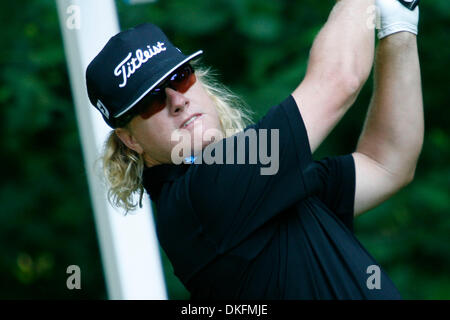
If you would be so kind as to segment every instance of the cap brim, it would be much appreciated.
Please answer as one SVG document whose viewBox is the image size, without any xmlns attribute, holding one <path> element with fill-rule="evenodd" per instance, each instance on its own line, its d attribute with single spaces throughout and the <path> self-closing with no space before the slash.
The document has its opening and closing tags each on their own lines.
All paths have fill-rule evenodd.
<svg viewBox="0 0 450 320">
<path fill-rule="evenodd" d="M 168 76 L 174 71 L 182 65 L 200 55 L 204 53 L 200 50 L 190 55 L 186 58 L 177 64 L 163 75 L 155 82 L 145 91 L 142 94 L 126 107 L 126 108 L 116 115 L 114 115 L 114 118 L 117 118 L 124 114 L 128 111 L 134 106 L 148 93 L 156 87 Z"/>
</svg>

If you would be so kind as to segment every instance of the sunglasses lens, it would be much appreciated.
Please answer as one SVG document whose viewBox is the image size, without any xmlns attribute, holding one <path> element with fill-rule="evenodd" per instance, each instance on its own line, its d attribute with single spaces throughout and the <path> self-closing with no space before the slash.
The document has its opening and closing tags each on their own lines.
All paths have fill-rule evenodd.
<svg viewBox="0 0 450 320">
<path fill-rule="evenodd" d="M 161 88 L 157 88 L 148 94 L 139 107 L 139 113 L 142 118 L 147 119 L 162 110 L 165 106 L 166 95 L 165 94 L 165 90 Z"/>
<path fill-rule="evenodd" d="M 178 92 L 185 93 L 196 81 L 196 77 L 194 73 L 189 73 L 191 74 L 185 74 L 183 80 L 179 82 L 174 84 L 175 88 Z"/>
<path fill-rule="evenodd" d="M 196 79 L 195 75 L 192 70 L 190 66 L 185 66 L 181 68 L 171 76 L 170 81 L 170 86 L 174 88 L 175 90 L 179 92 L 184 93 L 195 83 Z"/>
<path fill-rule="evenodd" d="M 196 77 L 191 66 L 186 64 L 178 69 L 173 73 L 159 86 L 146 95 L 144 99 L 139 103 L 139 111 L 138 111 L 142 118 L 147 119 L 160 111 L 165 107 L 166 103 L 166 99 L 165 88 L 169 87 L 181 93 L 185 93 L 196 81 Z"/>
</svg>

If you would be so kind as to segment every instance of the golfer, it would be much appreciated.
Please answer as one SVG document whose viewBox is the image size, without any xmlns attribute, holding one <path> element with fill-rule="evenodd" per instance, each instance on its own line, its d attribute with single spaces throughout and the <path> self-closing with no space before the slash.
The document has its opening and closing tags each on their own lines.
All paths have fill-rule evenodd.
<svg viewBox="0 0 450 320">
<path fill-rule="evenodd" d="M 420 71 L 416 39 L 419 13 L 416 1 L 377 0 L 339 0 L 334 6 L 327 21 L 315 39 L 311 49 L 306 75 L 293 92 L 287 91 L 286 97 L 255 122 L 249 122 L 248 112 L 230 91 L 213 79 L 208 69 L 197 62 L 203 51 L 185 55 L 153 24 L 143 24 L 113 36 L 87 68 L 86 77 L 89 98 L 112 130 L 105 144 L 103 163 L 112 203 L 128 211 L 136 207 L 146 191 L 157 207 L 156 223 L 159 242 L 173 265 L 175 274 L 190 292 L 192 299 L 401 299 L 401 295 L 383 269 L 364 248 L 353 233 L 353 218 L 380 204 L 412 181 L 422 145 L 424 129 Z M 371 71 L 375 56 L 375 79 L 373 97 L 354 153 L 313 160 L 312 155 L 354 102 Z M 376 3 L 380 16 L 378 30 L 379 44 L 375 53 L 374 7 Z"/>
</svg>

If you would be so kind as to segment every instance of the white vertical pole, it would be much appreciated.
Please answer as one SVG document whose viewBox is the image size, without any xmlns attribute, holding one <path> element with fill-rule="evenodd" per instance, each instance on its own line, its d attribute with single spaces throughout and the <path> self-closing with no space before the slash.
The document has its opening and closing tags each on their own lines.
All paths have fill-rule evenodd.
<svg viewBox="0 0 450 320">
<path fill-rule="evenodd" d="M 76 113 L 93 208 L 108 294 L 109 299 L 167 299 L 167 296 L 162 269 L 158 244 L 156 236 L 151 208 L 149 201 L 145 199 L 143 208 L 130 215 L 124 216 L 109 204 L 106 198 L 106 189 L 102 181 L 100 172 L 95 165 L 107 135 L 111 129 L 106 125 L 98 112 L 91 106 L 87 96 L 85 80 L 85 71 L 89 63 L 106 43 L 108 39 L 119 31 L 119 26 L 114 0 L 57 0 L 57 6 L 70 78 L 73 97 L 76 109 Z M 90 270 L 81 270 L 82 274 Z"/>
</svg>

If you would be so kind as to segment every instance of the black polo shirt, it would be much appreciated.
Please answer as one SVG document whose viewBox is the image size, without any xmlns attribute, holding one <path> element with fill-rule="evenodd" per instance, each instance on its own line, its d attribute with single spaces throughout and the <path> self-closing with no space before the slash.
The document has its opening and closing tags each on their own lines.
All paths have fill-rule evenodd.
<svg viewBox="0 0 450 320">
<path fill-rule="evenodd" d="M 241 132 L 217 143 L 216 147 L 222 152 L 224 164 L 197 163 L 176 165 L 166 164 L 144 169 L 143 178 L 145 188 L 156 205 L 156 225 L 159 242 L 173 265 L 174 273 L 191 293 L 191 299 L 401 299 L 400 294 L 384 271 L 380 268 L 380 288 L 369 289 L 367 283 L 373 272 L 368 273 L 368 266 L 378 265 L 353 234 L 353 210 L 355 190 L 355 169 L 352 154 L 326 158 L 319 161 L 313 160 L 304 123 L 294 99 L 290 96 L 279 105 L 272 107 L 264 117 Z M 279 129 L 279 165 L 277 174 L 261 175 L 261 168 L 270 166 L 259 162 L 252 164 L 247 154 L 245 164 L 235 164 L 239 135 L 244 135 L 248 129 Z M 271 133 L 267 134 L 268 150 L 271 150 Z M 226 143 L 226 139 L 235 139 L 234 148 Z M 226 156 L 235 157 L 232 165 Z M 248 153 L 250 147 L 248 142 L 245 147 Z"/>
</svg>

